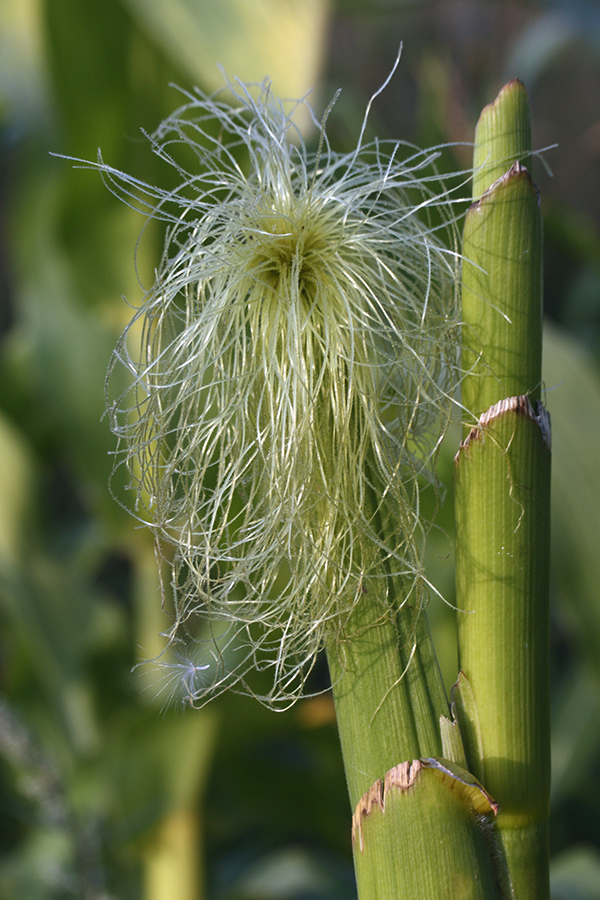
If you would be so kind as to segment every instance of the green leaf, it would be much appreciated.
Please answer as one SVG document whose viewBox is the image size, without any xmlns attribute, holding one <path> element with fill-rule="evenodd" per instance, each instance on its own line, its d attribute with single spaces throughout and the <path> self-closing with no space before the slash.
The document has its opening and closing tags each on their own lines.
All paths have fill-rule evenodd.
<svg viewBox="0 0 600 900">
<path fill-rule="evenodd" d="M 600 852 L 594 847 L 579 846 L 561 854 L 552 861 L 551 872 L 552 900 L 600 900 Z"/>
<path fill-rule="evenodd" d="M 223 77 L 218 67 L 222 66 L 227 76 L 245 81 L 262 81 L 266 76 L 272 80 L 274 93 L 282 97 L 299 98 L 315 86 L 322 60 L 329 9 L 328 0 L 251 0 L 218 0 L 165 0 L 159 3 L 146 0 L 122 0 L 140 25 L 176 64 L 184 68 L 192 81 L 211 91 L 223 87 Z"/>
<path fill-rule="evenodd" d="M 553 538 L 553 571 L 560 604 L 576 627 L 579 641 L 589 663 L 600 676 L 600 605 L 598 601 L 598 585 L 600 581 L 600 555 L 598 551 L 598 536 L 600 532 L 600 482 L 598 478 L 598 460 L 600 456 L 600 380 L 596 363 L 581 344 L 565 332 L 547 324 L 545 333 L 544 378 L 552 413 L 553 427 L 553 484 L 552 503 L 555 524 Z"/>
</svg>

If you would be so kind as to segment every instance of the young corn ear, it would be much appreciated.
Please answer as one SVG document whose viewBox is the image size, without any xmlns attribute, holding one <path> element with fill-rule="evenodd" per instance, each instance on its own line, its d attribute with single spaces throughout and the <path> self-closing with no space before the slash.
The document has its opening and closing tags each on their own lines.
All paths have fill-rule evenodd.
<svg viewBox="0 0 600 900">
<path fill-rule="evenodd" d="M 380 618 L 393 619 L 408 596 L 415 621 L 425 599 L 417 477 L 428 469 L 447 420 L 457 379 L 457 256 L 438 233 L 453 236 L 452 203 L 433 165 L 438 153 L 365 140 L 366 116 L 355 151 L 340 155 L 330 148 L 323 119 L 318 125 L 318 150 L 309 152 L 293 120 L 299 105 L 285 105 L 273 96 L 268 86 L 235 85 L 226 98 L 195 93 L 150 138 L 154 151 L 178 173 L 179 185 L 169 192 L 153 188 L 98 161 L 97 167 L 118 196 L 168 224 L 164 253 L 154 281 L 116 350 L 112 366 L 126 366 L 131 386 L 109 403 L 112 428 L 119 438 L 115 465 L 128 467 L 138 517 L 154 531 L 158 553 L 171 569 L 172 641 L 199 645 L 184 653 L 208 668 L 185 694 L 194 706 L 232 686 L 280 709 L 297 699 L 320 646 L 348 636 L 351 613 L 369 591 L 378 596 Z"/>
</svg>

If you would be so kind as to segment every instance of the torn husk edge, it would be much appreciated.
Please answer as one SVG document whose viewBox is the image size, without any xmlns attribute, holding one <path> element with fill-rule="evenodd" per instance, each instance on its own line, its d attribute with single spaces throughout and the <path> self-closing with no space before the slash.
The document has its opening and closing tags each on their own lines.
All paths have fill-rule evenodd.
<svg viewBox="0 0 600 900">
<path fill-rule="evenodd" d="M 478 816 L 497 815 L 500 807 L 477 779 L 463 767 L 444 759 L 430 758 L 423 758 L 401 763 L 389 770 L 383 780 L 378 779 L 360 799 L 354 811 L 352 823 L 352 841 L 363 852 L 364 848 L 363 820 L 369 817 L 376 808 L 385 814 L 386 801 L 391 791 L 396 790 L 406 794 L 413 788 L 425 769 L 431 771 L 436 778 L 459 796 L 467 809 Z"/>
<path fill-rule="evenodd" d="M 443 758 L 422 757 L 401 763 L 388 771 L 383 780 L 377 780 L 358 802 L 353 819 L 353 851 L 359 898 L 366 900 L 429 900 L 433 897 L 459 897 L 463 900 L 503 900 L 508 896 L 503 887 L 506 880 L 495 839 L 491 821 L 498 812 L 498 805 L 482 785 L 465 769 Z"/>
<path fill-rule="evenodd" d="M 506 413 L 513 412 L 522 415 L 538 424 L 545 444 L 551 450 L 551 426 L 550 415 L 543 404 L 539 401 L 532 402 L 527 394 L 506 398 L 494 404 L 480 416 L 477 425 L 472 428 L 462 442 L 455 458 L 460 455 L 461 450 L 467 449 L 472 442 L 482 438 L 484 429 L 488 427 L 497 419 Z"/>
</svg>

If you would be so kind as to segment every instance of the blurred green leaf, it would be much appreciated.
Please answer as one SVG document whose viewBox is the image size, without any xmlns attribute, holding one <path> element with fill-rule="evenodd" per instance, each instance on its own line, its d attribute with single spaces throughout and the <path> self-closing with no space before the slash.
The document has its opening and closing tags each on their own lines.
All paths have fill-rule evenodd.
<svg viewBox="0 0 600 900">
<path fill-rule="evenodd" d="M 43 42 L 42 11 L 38 0 L 4 0 L 0 5 L 0 121 L 4 120 L 9 123 L 14 137 L 18 138 L 31 129 L 39 129 L 41 125 L 48 127 L 50 117 L 48 86 L 42 49 Z"/>
<path fill-rule="evenodd" d="M 564 680 L 555 691 L 553 719 L 551 803 L 557 808 L 587 782 L 600 752 L 600 692 L 597 677 L 588 665 L 578 665 Z"/>
<path fill-rule="evenodd" d="M 596 366 L 580 344 L 565 333 L 549 325 L 545 333 L 543 373 L 547 392 L 547 404 L 551 414 L 553 438 L 553 521 L 552 552 L 555 601 L 577 628 L 577 637 L 590 665 L 600 674 L 600 605 L 598 601 L 598 585 L 600 581 L 600 555 L 598 551 L 598 536 L 600 532 L 600 481 L 598 477 L 598 461 L 600 457 L 600 380 Z"/>
<path fill-rule="evenodd" d="M 551 894 L 552 900 L 600 900 L 600 851 L 593 847 L 576 847 L 561 854 L 551 862 Z"/>
<path fill-rule="evenodd" d="M 330 0 L 253 0 L 252 4 L 244 0 L 164 0 L 123 0 L 142 27 L 164 50 L 174 63 L 185 68 L 192 81 L 211 91 L 223 86 L 223 77 L 217 66 L 222 66 L 227 76 L 245 81 L 262 81 L 266 76 L 272 80 L 274 93 L 282 97 L 299 98 L 316 86 L 323 55 Z"/>
<path fill-rule="evenodd" d="M 194 808 L 204 793 L 212 761 L 220 717 L 215 710 L 193 711 L 183 714 L 179 709 L 161 715 L 157 706 L 139 709 L 133 716 L 130 711 L 119 724 L 115 721 L 108 747 L 101 764 L 103 777 L 97 782 L 101 791 L 106 784 L 111 786 L 111 817 L 113 821 L 113 838 L 122 844 L 149 832 L 163 817 L 176 810 Z"/>
<path fill-rule="evenodd" d="M 505 63 L 506 78 L 518 77 L 530 86 L 548 69 L 556 66 L 558 59 L 567 50 L 577 53 L 585 46 L 595 49 L 597 54 L 600 49 L 600 11 L 595 0 L 579 0 L 575 3 L 570 0 L 556 0 L 524 27 L 520 32 Z"/>
<path fill-rule="evenodd" d="M 300 900 L 348 900 L 352 895 L 352 886 L 339 877 L 335 877 L 335 870 L 331 865 L 327 866 L 323 857 L 313 850 L 297 846 L 292 846 L 267 853 L 251 861 L 241 869 L 237 879 L 219 895 L 220 900 Z"/>
<path fill-rule="evenodd" d="M 5 857 L 0 865 L 0 900 L 14 900 L 14 898 L 27 898 L 27 900 L 67 900 L 74 897 L 80 886 L 71 873 L 73 864 L 72 849 L 68 835 L 55 827 L 47 827 L 38 829 L 32 829 L 27 840 L 18 852 Z"/>
</svg>

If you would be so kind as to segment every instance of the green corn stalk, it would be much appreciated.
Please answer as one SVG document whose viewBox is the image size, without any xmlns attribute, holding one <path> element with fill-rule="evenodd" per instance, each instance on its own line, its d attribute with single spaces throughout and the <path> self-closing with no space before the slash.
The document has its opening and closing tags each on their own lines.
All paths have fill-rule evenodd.
<svg viewBox="0 0 600 900">
<path fill-rule="evenodd" d="M 418 619 L 416 635 L 412 635 L 400 609 L 396 626 L 388 620 L 378 621 L 381 609 L 368 595 L 354 615 L 355 637 L 345 645 L 343 663 L 337 658 L 341 648 L 328 650 L 341 743 L 351 802 L 355 808 L 353 820 L 353 847 L 359 900 L 439 900 L 501 900 L 509 894 L 501 892 L 502 872 L 498 873 L 498 850 L 487 822 L 496 813 L 496 804 L 479 782 L 462 767 L 442 757 L 452 755 L 450 742 L 442 738 L 448 708 L 424 613 Z M 382 701 L 382 685 L 392 686 Z"/>
<path fill-rule="evenodd" d="M 550 434 L 548 415 L 541 403 L 542 233 L 537 191 L 522 161 L 530 155 L 530 142 L 526 92 L 517 81 L 507 84 L 494 103 L 484 109 L 476 132 L 474 202 L 466 216 L 463 246 L 463 362 L 466 372 L 462 394 L 464 409 L 474 416 L 456 458 L 457 591 L 460 677 L 455 690 L 455 707 L 465 743 L 468 767 L 501 806 L 495 828 L 517 900 L 548 898 L 548 812 L 550 775 L 549 642 L 548 576 L 549 532 Z"/>
<path fill-rule="evenodd" d="M 414 637 L 409 633 L 410 622 L 406 623 L 406 611 L 401 610 L 395 623 L 387 619 L 381 621 L 381 608 L 367 597 L 353 614 L 354 635 L 344 646 L 328 649 L 328 659 L 334 694 L 338 726 L 351 805 L 353 809 L 376 780 L 384 778 L 386 772 L 400 762 L 426 756 L 440 756 L 442 751 L 439 723 L 440 716 L 447 714 L 447 703 L 425 616 L 421 614 Z"/>
<path fill-rule="evenodd" d="M 549 419 L 539 400 L 541 377 L 541 224 L 537 192 L 525 167 L 531 148 L 527 97 L 523 86 L 515 80 L 483 112 L 476 132 L 474 194 L 476 200 L 466 217 L 464 238 L 463 307 L 463 407 L 471 416 L 456 462 L 457 580 L 461 672 L 453 693 L 454 724 L 444 717 L 447 710 L 424 615 L 418 625 L 417 650 L 409 663 L 406 623 L 377 623 L 377 606 L 366 598 L 355 625 L 357 638 L 344 649 L 343 665 L 333 647 L 328 652 L 351 802 L 355 804 L 353 842 L 360 900 L 458 898 L 538 899 L 548 898 L 549 696 L 548 630 Z M 382 705 L 380 684 L 394 684 Z"/>
</svg>

